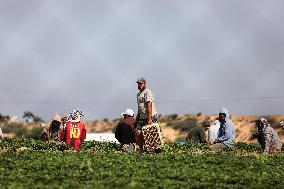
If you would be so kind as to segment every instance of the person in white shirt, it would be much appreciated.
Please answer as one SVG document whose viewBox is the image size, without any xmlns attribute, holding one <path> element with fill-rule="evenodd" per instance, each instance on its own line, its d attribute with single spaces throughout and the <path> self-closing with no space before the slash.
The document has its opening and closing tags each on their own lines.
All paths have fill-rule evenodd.
<svg viewBox="0 0 284 189">
<path fill-rule="evenodd" d="M 218 138 L 218 134 L 220 126 L 220 123 L 218 119 L 216 119 L 214 125 L 210 126 L 209 130 L 208 131 L 208 141 L 210 144 L 214 144 L 212 143 Z"/>
</svg>

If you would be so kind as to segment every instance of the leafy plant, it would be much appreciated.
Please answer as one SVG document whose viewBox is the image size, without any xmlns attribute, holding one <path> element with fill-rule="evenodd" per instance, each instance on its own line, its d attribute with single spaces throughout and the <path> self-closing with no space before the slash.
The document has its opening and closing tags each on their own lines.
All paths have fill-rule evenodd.
<svg viewBox="0 0 284 189">
<path fill-rule="evenodd" d="M 181 145 L 177 143 L 164 143 L 162 154 L 152 155 L 154 154 L 123 153 L 118 151 L 118 145 L 114 143 L 87 142 L 83 144 L 81 152 L 77 153 L 65 151 L 66 147 L 63 143 L 50 143 L 29 139 L 9 139 L 0 144 L 2 151 L 0 158 L 1 169 L 0 174 L 0 186 L 7 188 L 115 188 L 159 188 L 163 189 L 184 188 L 283 188 L 284 184 L 282 179 L 284 176 L 284 153 L 268 156 L 257 153 L 259 145 L 240 143 L 236 144 L 236 148 L 232 150 L 228 150 L 218 153 L 210 152 L 207 145 L 203 144 L 195 145 L 191 144 L 185 145 Z M 3 149 L 14 148 L 3 153 Z M 26 150 L 17 150 L 24 147 L 29 148 Z"/>
<path fill-rule="evenodd" d="M 32 128 L 26 135 L 26 138 L 30 138 L 38 140 L 41 139 L 41 135 L 43 128 L 41 127 L 36 127 Z"/>
</svg>

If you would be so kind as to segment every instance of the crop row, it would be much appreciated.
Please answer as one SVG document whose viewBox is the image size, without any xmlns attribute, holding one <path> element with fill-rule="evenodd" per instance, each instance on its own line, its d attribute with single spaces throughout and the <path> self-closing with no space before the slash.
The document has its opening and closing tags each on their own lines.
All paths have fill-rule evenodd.
<svg viewBox="0 0 284 189">
<path fill-rule="evenodd" d="M 0 149 L 4 149 L 12 151 L 16 151 L 19 149 L 39 150 L 56 151 L 63 151 L 67 150 L 66 144 L 62 142 L 47 142 L 39 140 L 30 139 L 24 138 L 17 138 L 13 139 L 7 139 L 0 143 Z M 209 152 L 208 145 L 204 144 L 187 144 L 183 145 L 178 143 L 164 143 L 163 146 L 163 153 L 186 153 L 190 152 L 201 153 L 205 153 Z M 82 151 L 106 152 L 107 153 L 111 152 L 115 152 L 119 150 L 119 144 L 106 142 L 100 142 L 91 141 L 82 143 Z M 248 152 L 246 153 L 255 152 L 260 152 L 260 146 L 256 144 L 236 143 L 234 149 L 226 150 L 229 152 Z"/>
</svg>

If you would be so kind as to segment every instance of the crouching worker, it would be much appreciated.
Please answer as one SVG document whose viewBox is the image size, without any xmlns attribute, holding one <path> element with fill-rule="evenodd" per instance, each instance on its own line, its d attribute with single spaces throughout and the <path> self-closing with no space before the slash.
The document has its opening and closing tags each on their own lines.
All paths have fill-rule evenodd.
<svg viewBox="0 0 284 189">
<path fill-rule="evenodd" d="M 186 142 L 189 143 L 197 144 L 198 143 L 207 143 L 206 139 L 206 135 L 205 132 L 208 131 L 208 130 L 210 126 L 210 122 L 209 121 L 205 121 L 200 125 L 202 126 L 198 126 L 191 129 L 190 130 L 186 138 Z"/>
<path fill-rule="evenodd" d="M 1 127 L 0 129 L 0 141 L 1 143 L 3 139 L 3 135 Z"/>
<path fill-rule="evenodd" d="M 41 139 L 44 141 L 49 141 L 49 127 L 45 126 L 42 131 L 41 134 Z"/>
<path fill-rule="evenodd" d="M 62 125 L 60 129 L 60 141 L 63 141 L 64 143 L 65 139 L 65 135 L 66 131 L 65 133 L 66 127 L 66 123 L 68 118 L 69 117 L 64 115 L 61 119 L 61 125 Z"/>
<path fill-rule="evenodd" d="M 280 126 L 283 130 L 284 128 L 284 121 L 281 121 L 280 124 Z"/>
<path fill-rule="evenodd" d="M 80 149 L 82 143 L 86 138 L 86 132 L 85 125 L 81 122 L 81 118 L 84 116 L 83 112 L 78 109 L 74 109 L 70 114 L 67 120 L 66 124 L 65 133 L 61 136 L 64 136 L 64 138 L 61 138 L 62 140 L 66 142 L 66 143 L 69 148 L 73 148 L 75 152 L 78 152 Z"/>
<path fill-rule="evenodd" d="M 268 153 L 281 152 L 282 146 L 283 145 L 276 131 L 273 129 L 265 118 L 261 118 L 256 120 L 256 124 L 258 129 L 258 140 L 262 148 L 262 150 L 264 153 Z"/>
<path fill-rule="evenodd" d="M 120 114 L 123 116 L 123 119 L 117 126 L 115 134 L 115 138 L 119 141 L 121 145 L 120 148 L 123 151 L 129 152 L 131 151 L 135 151 L 136 147 L 136 142 L 135 137 L 134 128 L 136 121 L 134 117 L 134 111 L 130 109 L 127 109 L 124 113 Z"/>
<path fill-rule="evenodd" d="M 60 139 L 60 135 L 59 135 L 60 133 L 61 119 L 60 115 L 56 114 L 53 118 L 49 128 L 48 130 L 49 132 L 49 137 L 48 139 L 52 141 L 59 141 Z"/>
<path fill-rule="evenodd" d="M 223 149 L 230 148 L 232 149 L 235 138 L 235 128 L 233 123 L 230 119 L 230 116 L 228 111 L 226 108 L 222 107 L 220 113 L 219 112 L 219 117 L 220 127 L 218 132 L 218 136 L 217 138 L 209 148 L 213 151 L 219 151 Z"/>
</svg>

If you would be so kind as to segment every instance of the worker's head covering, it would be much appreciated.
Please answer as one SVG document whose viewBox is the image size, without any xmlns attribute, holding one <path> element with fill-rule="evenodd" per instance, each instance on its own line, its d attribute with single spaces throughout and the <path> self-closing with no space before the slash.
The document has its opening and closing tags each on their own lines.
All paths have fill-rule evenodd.
<svg viewBox="0 0 284 189">
<path fill-rule="evenodd" d="M 270 127 L 270 125 L 267 120 L 268 119 L 262 118 L 260 118 L 256 120 L 256 124 L 261 128 L 265 128 Z"/>
<path fill-rule="evenodd" d="M 61 116 L 57 114 L 56 115 L 55 114 L 52 120 L 52 121 L 56 121 L 61 122 Z"/>
<path fill-rule="evenodd" d="M 136 83 L 146 83 L 146 79 L 142 77 L 140 78 L 138 78 Z"/>
<path fill-rule="evenodd" d="M 220 113 L 222 113 L 226 115 L 226 119 L 229 119 L 230 117 L 230 115 L 228 109 L 224 107 L 222 107 L 220 111 Z"/>
<path fill-rule="evenodd" d="M 85 115 L 82 111 L 78 109 L 75 109 L 71 111 L 69 115 L 67 120 L 69 121 L 76 120 L 79 118 L 86 116 Z"/>
<path fill-rule="evenodd" d="M 132 109 L 126 109 L 126 111 L 121 114 L 122 116 L 126 115 L 131 116 L 133 117 L 135 113 L 134 112 Z"/>
<path fill-rule="evenodd" d="M 203 121 L 202 124 L 203 127 L 210 127 L 210 123 L 207 119 L 206 121 Z"/>
</svg>

